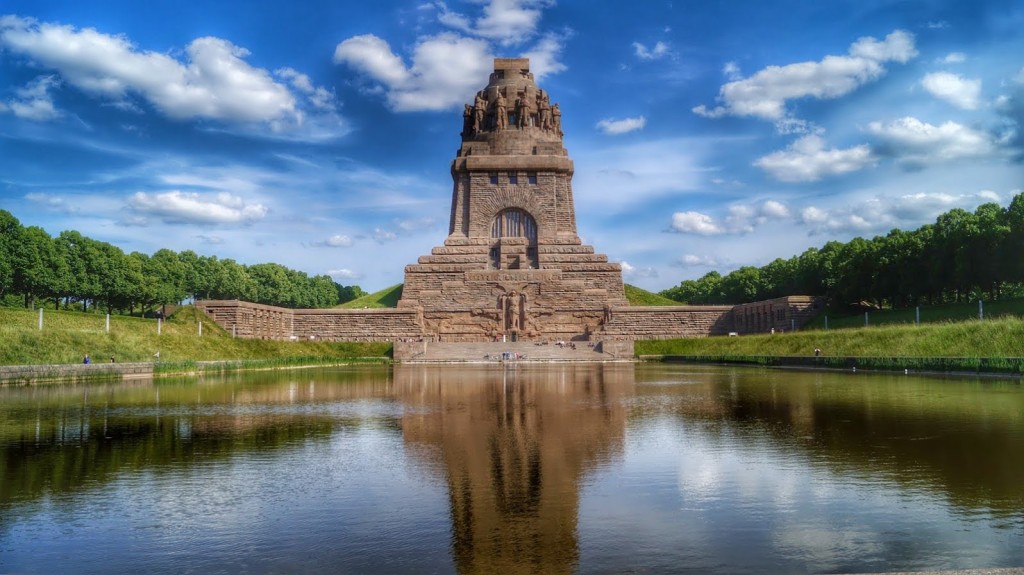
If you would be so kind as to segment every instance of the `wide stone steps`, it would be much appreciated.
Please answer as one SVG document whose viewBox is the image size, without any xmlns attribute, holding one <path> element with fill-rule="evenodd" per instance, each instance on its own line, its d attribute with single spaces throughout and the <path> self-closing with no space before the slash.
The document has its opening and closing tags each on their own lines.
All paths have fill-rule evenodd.
<svg viewBox="0 0 1024 575">
<path fill-rule="evenodd" d="M 535 362 L 596 362 L 631 361 L 631 359 L 618 358 L 595 350 L 588 341 L 575 341 L 575 350 L 569 345 L 558 346 L 555 342 L 539 345 L 535 342 L 521 341 L 519 342 L 430 342 L 425 344 L 425 351 L 403 361 L 403 363 L 440 363 Z"/>
</svg>

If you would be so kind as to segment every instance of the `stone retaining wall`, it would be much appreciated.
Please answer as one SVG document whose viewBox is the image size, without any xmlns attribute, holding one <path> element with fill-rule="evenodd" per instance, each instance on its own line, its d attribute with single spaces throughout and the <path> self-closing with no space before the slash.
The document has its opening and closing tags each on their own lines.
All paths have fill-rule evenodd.
<svg viewBox="0 0 1024 575">
<path fill-rule="evenodd" d="M 393 341 L 411 338 L 419 338 L 422 334 L 420 313 L 415 309 L 380 308 L 355 310 L 349 309 L 289 309 L 236 300 L 204 300 L 195 302 L 195 306 L 209 316 L 220 326 L 237 337 L 280 340 L 295 339 L 320 339 L 346 341 Z"/>
<path fill-rule="evenodd" d="M 727 335 L 734 330 L 732 312 L 733 306 L 652 306 L 650 307 L 618 307 L 611 310 L 610 317 L 606 318 L 601 335 L 606 339 L 650 340 L 717 335 Z"/>
<path fill-rule="evenodd" d="M 104 363 L 53 365 L 0 366 L 0 384 L 31 384 L 43 382 L 63 381 L 74 382 L 82 380 L 121 379 L 127 377 L 153 377 L 153 362 L 138 362 L 136 363 Z"/>
<path fill-rule="evenodd" d="M 471 330 L 472 322 L 493 321 L 498 312 L 485 313 L 484 306 L 494 307 L 494 303 L 480 299 L 480 309 L 470 310 L 464 323 L 437 320 L 432 309 L 425 311 L 422 306 L 354 310 L 344 309 L 312 309 L 294 310 L 236 300 L 196 301 L 195 306 L 236 337 L 274 339 L 320 339 L 340 341 L 387 341 L 410 344 L 425 340 L 456 341 L 493 341 L 495 334 L 482 329 Z M 534 303 L 530 314 L 543 315 L 547 325 L 543 340 L 572 339 L 578 334 L 577 324 L 587 327 L 586 339 L 605 342 L 665 339 L 765 332 L 800 327 L 819 310 L 818 299 L 794 296 L 736 306 L 616 306 L 604 310 L 576 308 L 550 309 Z M 578 301 L 588 301 L 587 294 L 577 282 L 561 282 L 578 290 Z M 521 332 L 521 339 L 536 339 L 528 329 Z M 566 323 L 564 334 L 558 329 L 560 322 Z M 523 277 L 531 276 L 529 271 L 520 271 Z M 479 272 L 492 274 L 513 272 Z M 418 353 L 410 348 L 408 354 Z M 625 348 L 614 353 L 625 353 Z"/>
</svg>

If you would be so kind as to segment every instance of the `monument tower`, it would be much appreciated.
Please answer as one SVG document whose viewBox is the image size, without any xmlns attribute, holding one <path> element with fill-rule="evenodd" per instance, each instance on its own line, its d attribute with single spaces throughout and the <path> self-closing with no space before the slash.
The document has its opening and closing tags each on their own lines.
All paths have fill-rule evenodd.
<svg viewBox="0 0 1024 575">
<path fill-rule="evenodd" d="M 449 233 L 443 244 L 405 269 L 405 283 L 399 307 L 421 311 L 423 331 L 441 341 L 490 341 L 502 337 L 514 340 L 586 339 L 601 330 L 613 307 L 627 306 L 620 266 L 582 243 L 577 233 L 572 187 L 573 163 L 564 147 L 559 104 L 550 102 L 549 94 L 536 85 L 527 59 L 496 59 L 488 83 L 463 110 L 462 143 L 451 166 L 453 188 Z"/>
</svg>

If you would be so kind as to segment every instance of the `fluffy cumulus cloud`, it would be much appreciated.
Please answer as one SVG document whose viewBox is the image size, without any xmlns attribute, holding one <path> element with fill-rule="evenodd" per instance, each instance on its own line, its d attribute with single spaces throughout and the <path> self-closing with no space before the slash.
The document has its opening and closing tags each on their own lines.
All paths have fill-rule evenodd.
<svg viewBox="0 0 1024 575">
<path fill-rule="evenodd" d="M 947 72 L 928 73 L 921 81 L 921 85 L 934 96 L 950 103 L 957 107 L 968 110 L 978 109 L 981 93 L 981 80 L 972 80 L 963 78 L 959 75 Z"/>
<path fill-rule="evenodd" d="M 542 9 L 553 5 L 553 0 L 492 0 L 484 6 L 481 16 L 475 18 L 449 10 L 446 4 L 439 2 L 435 4 L 439 11 L 439 21 L 449 27 L 471 35 L 494 41 L 504 46 L 515 45 L 535 34 L 542 15 Z"/>
<path fill-rule="evenodd" d="M 809 235 L 830 234 L 871 234 L 882 233 L 893 228 L 912 229 L 933 220 L 943 213 L 955 208 L 971 209 L 981 203 L 1001 201 L 1001 195 L 989 190 L 983 190 L 976 193 L 965 194 L 931 193 L 921 192 L 890 197 L 884 196 L 875 197 L 852 205 L 830 208 L 809 206 L 800 211 L 798 222 L 807 228 Z"/>
<path fill-rule="evenodd" d="M 421 40 L 414 49 L 411 66 L 407 68 L 401 58 L 394 54 L 387 42 L 371 34 L 350 38 L 337 45 L 334 56 L 335 63 L 346 64 L 368 76 L 385 87 L 390 106 L 397 111 L 441 110 L 460 105 L 469 100 L 474 92 L 488 76 L 493 58 L 486 41 L 445 33 L 437 36 Z"/>
<path fill-rule="evenodd" d="M 373 34 L 354 36 L 343 41 L 335 47 L 334 62 L 349 66 L 383 88 L 391 108 L 399 112 L 441 110 L 460 106 L 471 99 L 473 94 L 487 78 L 492 69 L 494 44 L 500 45 L 506 52 L 508 47 L 533 43 L 520 54 L 531 61 L 531 71 L 538 80 L 566 69 L 557 59 L 563 47 L 561 36 L 553 33 L 539 34 L 538 27 L 543 9 L 553 4 L 548 0 L 492 0 L 483 4 L 482 14 L 476 19 L 451 10 L 441 1 L 427 7 L 438 9 L 438 21 L 451 30 L 438 34 L 419 37 L 412 48 L 408 66 L 402 56 L 397 55 L 386 41 Z"/>
<path fill-rule="evenodd" d="M 736 204 L 729 206 L 725 217 L 719 220 L 707 214 L 694 211 L 678 212 L 674 213 L 670 225 L 670 231 L 678 233 L 707 236 L 722 235 L 728 234 L 733 235 L 746 234 L 754 231 L 756 227 L 771 221 L 780 221 L 791 219 L 790 209 L 782 203 L 772 200 L 768 200 L 758 204 Z"/>
<path fill-rule="evenodd" d="M 611 119 L 604 119 L 598 122 L 596 126 L 599 131 L 606 134 L 613 135 L 617 135 L 643 129 L 646 125 L 646 119 L 643 115 L 635 118 L 627 118 L 619 120 Z"/>
<path fill-rule="evenodd" d="M 282 130 L 303 123 L 303 110 L 292 91 L 266 70 L 252 66 L 245 61 L 250 51 L 219 38 L 205 37 L 195 39 L 184 49 L 184 61 L 167 54 L 141 50 L 124 37 L 106 34 L 91 28 L 77 29 L 73 27 L 11 16 L 0 19 L 0 45 L 10 52 L 27 56 L 35 65 L 56 71 L 62 82 L 93 95 L 109 99 L 122 106 L 134 107 L 131 98 L 140 98 L 167 116 L 178 119 L 209 119 L 247 123 L 265 123 Z M 292 71 L 284 74 L 284 79 L 311 96 L 310 100 L 330 107 L 331 101 L 325 90 L 314 87 L 307 78 Z"/>
<path fill-rule="evenodd" d="M 803 62 L 780 66 L 770 66 L 747 78 L 737 79 L 722 86 L 717 99 L 720 104 L 713 108 L 702 105 L 693 108 L 693 113 L 710 118 L 728 116 L 754 117 L 777 122 L 782 126 L 793 126 L 787 119 L 791 116 L 786 106 L 789 101 L 803 98 L 832 99 L 846 95 L 865 84 L 876 80 L 886 73 L 885 63 L 894 62 L 905 63 L 917 55 L 912 34 L 897 29 L 881 41 L 871 37 L 862 38 L 851 44 L 847 55 L 838 56 L 830 55 L 817 62 Z"/>
<path fill-rule="evenodd" d="M 874 164 L 876 159 L 870 147 L 865 144 L 845 149 L 827 148 L 824 139 L 816 135 L 808 135 L 799 139 L 784 150 L 774 152 L 756 160 L 753 165 L 766 171 L 775 179 L 785 182 L 808 182 L 817 181 L 827 176 L 834 176 L 857 171 Z"/>
<path fill-rule="evenodd" d="M 990 135 L 951 121 L 946 122 L 938 126 L 923 122 L 913 117 L 905 117 L 889 123 L 873 122 L 868 125 L 868 131 L 885 142 L 884 152 L 896 157 L 902 162 L 913 165 L 919 165 L 968 158 L 984 157 L 996 152 L 997 148 Z"/>
<path fill-rule="evenodd" d="M 229 224 L 245 224 L 264 219 L 269 209 L 261 204 L 247 204 L 241 197 L 224 192 L 215 194 L 205 194 L 170 191 L 159 193 L 137 192 L 128 198 L 127 207 L 135 217 L 131 221 L 137 224 L 145 222 L 141 218 L 156 217 L 169 224 L 193 224 L 206 225 Z"/>
</svg>

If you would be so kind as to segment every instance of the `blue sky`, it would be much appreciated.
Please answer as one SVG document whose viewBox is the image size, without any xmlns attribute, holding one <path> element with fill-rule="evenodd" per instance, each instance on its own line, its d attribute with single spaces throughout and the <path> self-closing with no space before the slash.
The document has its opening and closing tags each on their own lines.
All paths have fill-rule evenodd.
<svg viewBox="0 0 1024 575">
<path fill-rule="evenodd" d="M 459 145 L 462 107 L 486 81 L 494 57 L 528 57 L 538 82 L 562 108 L 566 147 L 575 162 L 574 190 L 580 236 L 623 266 L 626 282 L 657 291 L 709 272 L 766 263 L 828 242 L 918 227 L 950 209 L 993 201 L 1004 205 L 1024 188 L 1024 3 L 1016 1 L 616 2 L 521 0 L 335 2 L 331 1 L 4 1 L 0 8 L 0 207 L 54 235 L 70 228 L 128 251 L 188 250 L 247 263 L 275 262 L 374 291 L 403 281 L 403 266 L 442 243 L 447 233 L 452 183 L 448 167 Z"/>
</svg>

